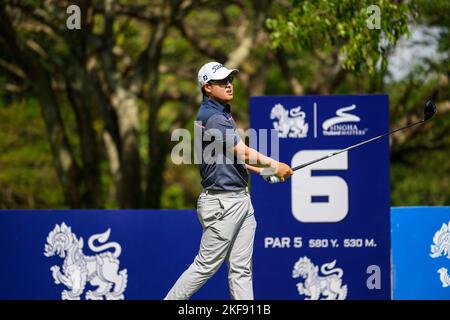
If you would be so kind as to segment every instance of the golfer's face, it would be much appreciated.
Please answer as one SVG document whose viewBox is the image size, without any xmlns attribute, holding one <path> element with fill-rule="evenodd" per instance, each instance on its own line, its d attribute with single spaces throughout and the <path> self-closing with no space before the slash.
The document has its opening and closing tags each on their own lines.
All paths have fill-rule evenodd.
<svg viewBox="0 0 450 320">
<path fill-rule="evenodd" d="M 206 84 L 206 85 L 208 89 L 207 89 L 214 98 L 222 102 L 228 103 L 229 102 L 233 99 L 233 78 L 232 76 L 228 76 L 227 78 L 220 80 L 212 80 Z"/>
</svg>

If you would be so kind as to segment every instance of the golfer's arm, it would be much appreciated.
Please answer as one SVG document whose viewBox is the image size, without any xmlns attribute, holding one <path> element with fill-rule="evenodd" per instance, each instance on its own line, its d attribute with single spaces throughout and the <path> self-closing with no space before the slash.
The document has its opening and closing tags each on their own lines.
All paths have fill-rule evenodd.
<svg viewBox="0 0 450 320">
<path fill-rule="evenodd" d="M 253 149 L 249 147 L 241 140 L 235 145 L 234 150 L 235 154 L 244 162 L 249 170 L 260 174 L 261 167 L 276 167 L 278 163 L 277 161 L 264 155 Z"/>
</svg>

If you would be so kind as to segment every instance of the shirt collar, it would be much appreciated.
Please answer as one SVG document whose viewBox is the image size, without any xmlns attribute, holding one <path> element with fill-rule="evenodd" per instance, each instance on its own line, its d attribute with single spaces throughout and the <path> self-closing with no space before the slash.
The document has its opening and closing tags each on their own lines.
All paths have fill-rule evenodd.
<svg viewBox="0 0 450 320">
<path fill-rule="evenodd" d="M 209 96 L 205 96 L 204 95 L 202 104 L 212 107 L 217 110 L 230 114 L 231 110 L 231 108 L 230 104 L 226 104 L 224 105 L 217 101 L 208 97 Z"/>
</svg>

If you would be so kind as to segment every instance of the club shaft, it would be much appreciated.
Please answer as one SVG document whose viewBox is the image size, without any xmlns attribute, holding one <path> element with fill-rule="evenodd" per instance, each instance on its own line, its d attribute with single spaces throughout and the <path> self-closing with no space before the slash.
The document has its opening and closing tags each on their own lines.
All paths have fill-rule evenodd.
<svg viewBox="0 0 450 320">
<path fill-rule="evenodd" d="M 423 120 L 406 126 L 381 135 L 375 137 L 361 142 L 346 148 L 342 150 L 337 151 L 322 157 L 303 164 L 292 168 L 293 172 L 294 171 L 301 169 L 317 162 L 321 161 L 339 154 L 350 150 L 370 142 L 379 139 L 383 137 L 394 133 L 398 131 L 403 130 L 422 123 L 426 121 L 427 120 Z"/>
</svg>

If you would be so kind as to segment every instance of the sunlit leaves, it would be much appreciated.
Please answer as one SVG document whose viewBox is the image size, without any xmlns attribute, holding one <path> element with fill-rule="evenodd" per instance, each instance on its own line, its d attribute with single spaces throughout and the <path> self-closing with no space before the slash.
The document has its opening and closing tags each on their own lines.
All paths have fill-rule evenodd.
<svg viewBox="0 0 450 320">
<path fill-rule="evenodd" d="M 339 52 L 342 58 L 342 66 L 346 69 L 358 72 L 367 70 L 373 75 L 377 62 L 382 61 L 381 66 L 387 66 L 384 60 L 387 47 L 394 45 L 400 37 L 408 32 L 408 22 L 415 14 L 410 4 L 395 3 L 384 1 L 372 1 L 364 0 L 360 1 L 346 0 L 317 0 L 315 1 L 292 1 L 287 15 L 280 15 L 273 19 L 267 19 L 266 24 L 271 33 L 271 43 L 274 48 L 281 47 L 292 48 L 299 52 L 314 49 L 321 49 L 333 46 L 339 46 Z M 373 12 L 367 9 L 372 5 L 376 5 L 380 10 L 380 28 L 369 28 Z"/>
</svg>

